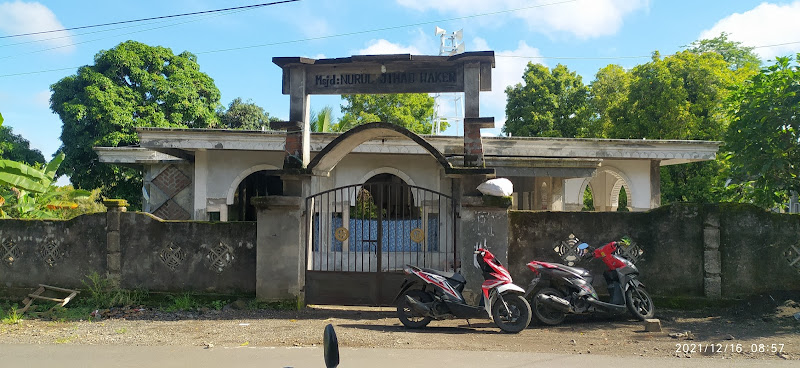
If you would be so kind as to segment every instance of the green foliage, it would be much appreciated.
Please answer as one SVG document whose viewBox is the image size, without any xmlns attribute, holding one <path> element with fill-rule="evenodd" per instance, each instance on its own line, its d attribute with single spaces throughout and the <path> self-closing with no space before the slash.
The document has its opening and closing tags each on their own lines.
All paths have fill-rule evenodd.
<svg viewBox="0 0 800 368">
<path fill-rule="evenodd" d="M 613 123 L 603 135 L 610 138 L 646 139 L 691 139 L 712 140 L 721 138 L 726 126 L 723 102 L 735 80 L 734 74 L 718 54 L 712 53 L 696 54 L 686 51 L 661 59 L 656 56 L 651 62 L 637 66 L 631 70 L 630 81 L 626 100 L 598 114 L 606 114 Z"/>
<path fill-rule="evenodd" d="M 583 132 L 583 136 L 588 137 L 610 137 L 615 123 L 615 118 L 621 115 L 621 109 L 624 109 L 627 102 L 631 79 L 631 74 L 619 65 L 611 64 L 599 70 L 596 74 L 595 79 L 590 85 L 589 108 L 591 112 L 591 116 Z"/>
<path fill-rule="evenodd" d="M 351 207 L 350 214 L 351 212 L 351 218 L 358 219 L 378 219 L 378 208 L 371 193 L 367 190 L 362 188 L 357 195 L 355 206 Z"/>
<path fill-rule="evenodd" d="M 128 199 L 134 209 L 140 208 L 142 180 L 141 174 L 135 170 L 114 165 L 101 164 L 92 148 L 97 146 L 108 147 L 130 146 L 138 143 L 135 127 L 211 128 L 217 126 L 219 119 L 215 111 L 219 105 L 220 93 L 209 76 L 199 70 L 196 56 L 187 51 L 175 56 L 169 48 L 149 46 L 135 41 L 126 41 L 109 50 L 100 51 L 95 57 L 95 64 L 78 68 L 77 74 L 65 77 L 51 86 L 50 108 L 62 119 L 61 150 L 67 157 L 58 173 L 69 175 L 72 183 L 80 188 L 102 188 L 103 196 Z"/>
<path fill-rule="evenodd" d="M 22 162 L 28 165 L 34 166 L 45 162 L 45 159 L 40 150 L 30 148 L 30 142 L 19 135 L 13 133 L 13 129 L 10 127 L 6 127 L 0 126 L 0 159 Z"/>
<path fill-rule="evenodd" d="M 170 296 L 172 304 L 165 309 L 170 312 L 179 311 L 191 311 L 197 309 L 199 305 L 198 301 L 188 292 L 177 296 Z"/>
<path fill-rule="evenodd" d="M 95 272 L 91 274 L 87 275 L 85 280 L 81 280 L 88 292 L 88 297 L 81 299 L 81 304 L 94 308 L 107 308 L 125 306 L 140 304 L 149 294 L 144 291 L 137 291 L 123 290 L 114 286 L 104 277 Z"/>
<path fill-rule="evenodd" d="M 278 119 L 270 117 L 268 113 L 261 107 L 249 100 L 243 103 L 242 99 L 237 97 L 229 105 L 227 110 L 219 109 L 217 112 L 222 128 L 230 129 L 251 130 L 256 130 L 269 129 L 269 122 Z"/>
<path fill-rule="evenodd" d="M 800 117 L 800 71 L 798 65 L 800 53 L 794 59 L 787 57 L 778 57 L 775 63 L 754 76 L 735 91 L 729 100 L 732 120 L 727 132 L 724 149 L 730 153 L 730 168 L 736 198 L 767 208 L 781 206 L 788 201 L 791 192 L 800 192 Z"/>
<path fill-rule="evenodd" d="M 551 70 L 540 64 L 528 63 L 526 70 L 523 75 L 524 84 L 519 84 L 506 88 L 507 99 L 506 112 L 507 119 L 502 131 L 516 136 L 565 137 L 575 137 L 583 135 L 583 131 L 588 115 L 588 88 L 583 84 L 582 79 L 576 72 L 571 71 L 565 66 L 560 64 Z"/>
<path fill-rule="evenodd" d="M 213 309 L 218 311 L 222 310 L 225 305 L 229 303 L 228 302 L 227 300 L 223 300 L 217 299 L 210 302 Z"/>
<path fill-rule="evenodd" d="M 620 212 L 627 212 L 629 211 L 628 206 L 628 198 L 627 193 L 624 187 L 623 186 L 620 190 L 618 200 L 618 204 L 617 211 Z"/>
<path fill-rule="evenodd" d="M 754 73 L 758 71 L 761 61 L 758 56 L 753 52 L 754 48 L 743 46 L 741 42 L 728 40 L 728 33 L 722 32 L 720 35 L 712 39 L 697 40 L 686 46 L 688 51 L 699 54 L 710 52 L 719 54 L 732 70 L 748 69 Z"/>
<path fill-rule="evenodd" d="M 583 206 L 581 210 L 582 211 L 594 211 L 595 209 L 593 201 L 593 195 L 590 186 L 587 185 L 587 186 L 583 194 L 583 202 L 582 200 Z"/>
<path fill-rule="evenodd" d="M 17 306 L 13 304 L 8 312 L 0 310 L 0 321 L 4 324 L 10 325 L 11 324 L 19 324 L 22 320 L 22 315 L 18 313 Z"/>
<path fill-rule="evenodd" d="M 0 160 L 0 218 L 6 217 L 17 218 L 71 218 L 80 214 L 92 212 L 101 212 L 105 210 L 98 202 L 99 190 L 92 192 L 74 189 L 70 186 L 60 188 L 53 185 L 55 174 L 64 157 L 63 153 L 55 157 L 52 161 L 42 168 L 37 168 L 18 162 L 6 160 Z"/>
<path fill-rule="evenodd" d="M 344 115 L 332 130 L 337 131 L 346 131 L 358 125 L 375 122 L 386 122 L 399 125 L 417 134 L 431 134 L 433 130 L 432 122 L 434 99 L 427 94 L 416 93 L 414 94 L 389 94 L 385 95 L 377 94 L 351 95 L 343 95 L 342 98 L 346 103 L 341 110 Z M 447 129 L 448 124 L 444 121 L 441 126 L 441 130 Z"/>
<path fill-rule="evenodd" d="M 339 126 L 337 125 L 332 125 L 332 118 L 333 108 L 330 106 L 325 106 L 324 108 L 318 111 L 312 111 L 311 116 L 310 127 L 312 132 L 331 132 Z"/>
</svg>

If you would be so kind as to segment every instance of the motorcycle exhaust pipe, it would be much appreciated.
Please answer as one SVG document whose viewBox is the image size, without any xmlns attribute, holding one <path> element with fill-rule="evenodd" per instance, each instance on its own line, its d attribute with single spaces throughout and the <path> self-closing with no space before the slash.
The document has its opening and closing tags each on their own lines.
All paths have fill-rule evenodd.
<svg viewBox="0 0 800 368">
<path fill-rule="evenodd" d="M 417 313 L 423 316 L 431 316 L 431 311 L 429 307 L 413 298 L 407 295 L 405 295 L 406 300 L 412 310 Z"/>
<path fill-rule="evenodd" d="M 546 305 L 549 307 L 553 308 L 565 313 L 571 313 L 571 307 L 569 301 L 557 296 L 552 295 L 538 294 L 537 297 L 537 301 Z"/>
</svg>

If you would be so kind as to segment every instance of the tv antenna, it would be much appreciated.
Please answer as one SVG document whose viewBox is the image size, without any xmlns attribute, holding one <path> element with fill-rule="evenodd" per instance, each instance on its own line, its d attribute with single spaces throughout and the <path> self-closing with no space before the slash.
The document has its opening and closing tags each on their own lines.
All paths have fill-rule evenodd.
<svg viewBox="0 0 800 368">
<path fill-rule="evenodd" d="M 463 121 L 461 103 L 461 93 L 455 93 L 447 94 L 437 93 L 434 96 L 435 101 L 434 105 L 433 130 L 433 134 L 436 135 L 442 134 L 440 128 L 442 122 L 452 122 L 456 129 L 456 135 L 458 135 L 458 122 Z M 465 52 L 465 44 L 463 41 L 463 29 L 449 33 L 436 25 L 435 33 L 440 39 L 440 45 L 439 56 L 451 56 Z M 442 116 L 442 103 L 452 103 L 455 116 L 448 117 Z"/>
</svg>

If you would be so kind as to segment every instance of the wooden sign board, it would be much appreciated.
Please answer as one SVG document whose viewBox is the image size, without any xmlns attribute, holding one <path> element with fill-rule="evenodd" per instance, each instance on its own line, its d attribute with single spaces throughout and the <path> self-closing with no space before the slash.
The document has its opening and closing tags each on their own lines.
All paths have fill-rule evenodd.
<svg viewBox="0 0 800 368">
<path fill-rule="evenodd" d="M 355 56 L 348 58 L 318 60 L 302 58 L 273 58 L 274 62 L 283 68 L 283 94 L 289 94 L 293 84 L 303 82 L 290 80 L 289 70 L 293 68 L 302 68 L 305 72 L 304 91 L 308 95 L 379 94 L 408 93 L 436 93 L 465 92 L 465 81 L 464 64 L 475 63 L 480 65 L 480 86 L 483 91 L 491 90 L 491 69 L 494 65 L 494 52 L 479 52 L 477 53 L 466 53 L 451 57 L 443 56 L 384 55 L 362 56 Z"/>
</svg>

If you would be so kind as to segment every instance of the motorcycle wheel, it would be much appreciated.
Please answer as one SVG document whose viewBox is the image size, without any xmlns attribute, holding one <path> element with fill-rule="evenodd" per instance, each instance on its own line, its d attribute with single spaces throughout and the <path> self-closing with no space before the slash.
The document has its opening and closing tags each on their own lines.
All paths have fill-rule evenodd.
<svg viewBox="0 0 800 368">
<path fill-rule="evenodd" d="M 626 304 L 629 311 L 638 319 L 642 321 L 654 317 L 654 305 L 650 296 L 643 288 L 635 287 L 631 287 L 626 292 Z"/>
<path fill-rule="evenodd" d="M 397 306 L 397 314 L 398 318 L 405 327 L 413 329 L 421 328 L 426 326 L 431 322 L 432 318 L 427 316 L 420 315 L 413 310 L 408 303 L 404 295 L 406 295 L 422 303 L 429 303 L 433 301 L 433 298 L 426 292 L 419 290 L 410 290 L 400 297 Z"/>
<path fill-rule="evenodd" d="M 543 288 L 533 296 L 531 304 L 533 315 L 538 322 L 547 325 L 555 326 L 563 322 L 565 318 L 566 314 L 559 310 L 546 305 L 543 303 L 538 301 L 538 295 L 548 295 L 557 296 L 563 299 L 564 295 L 559 291 L 552 288 Z"/>
<path fill-rule="evenodd" d="M 502 297 L 505 303 L 498 299 L 492 306 L 492 315 L 494 323 L 504 332 L 509 333 L 518 333 L 526 328 L 530 324 L 531 318 L 531 311 L 529 303 L 522 296 L 514 294 L 507 294 Z M 508 309 L 504 306 L 507 305 Z"/>
</svg>

